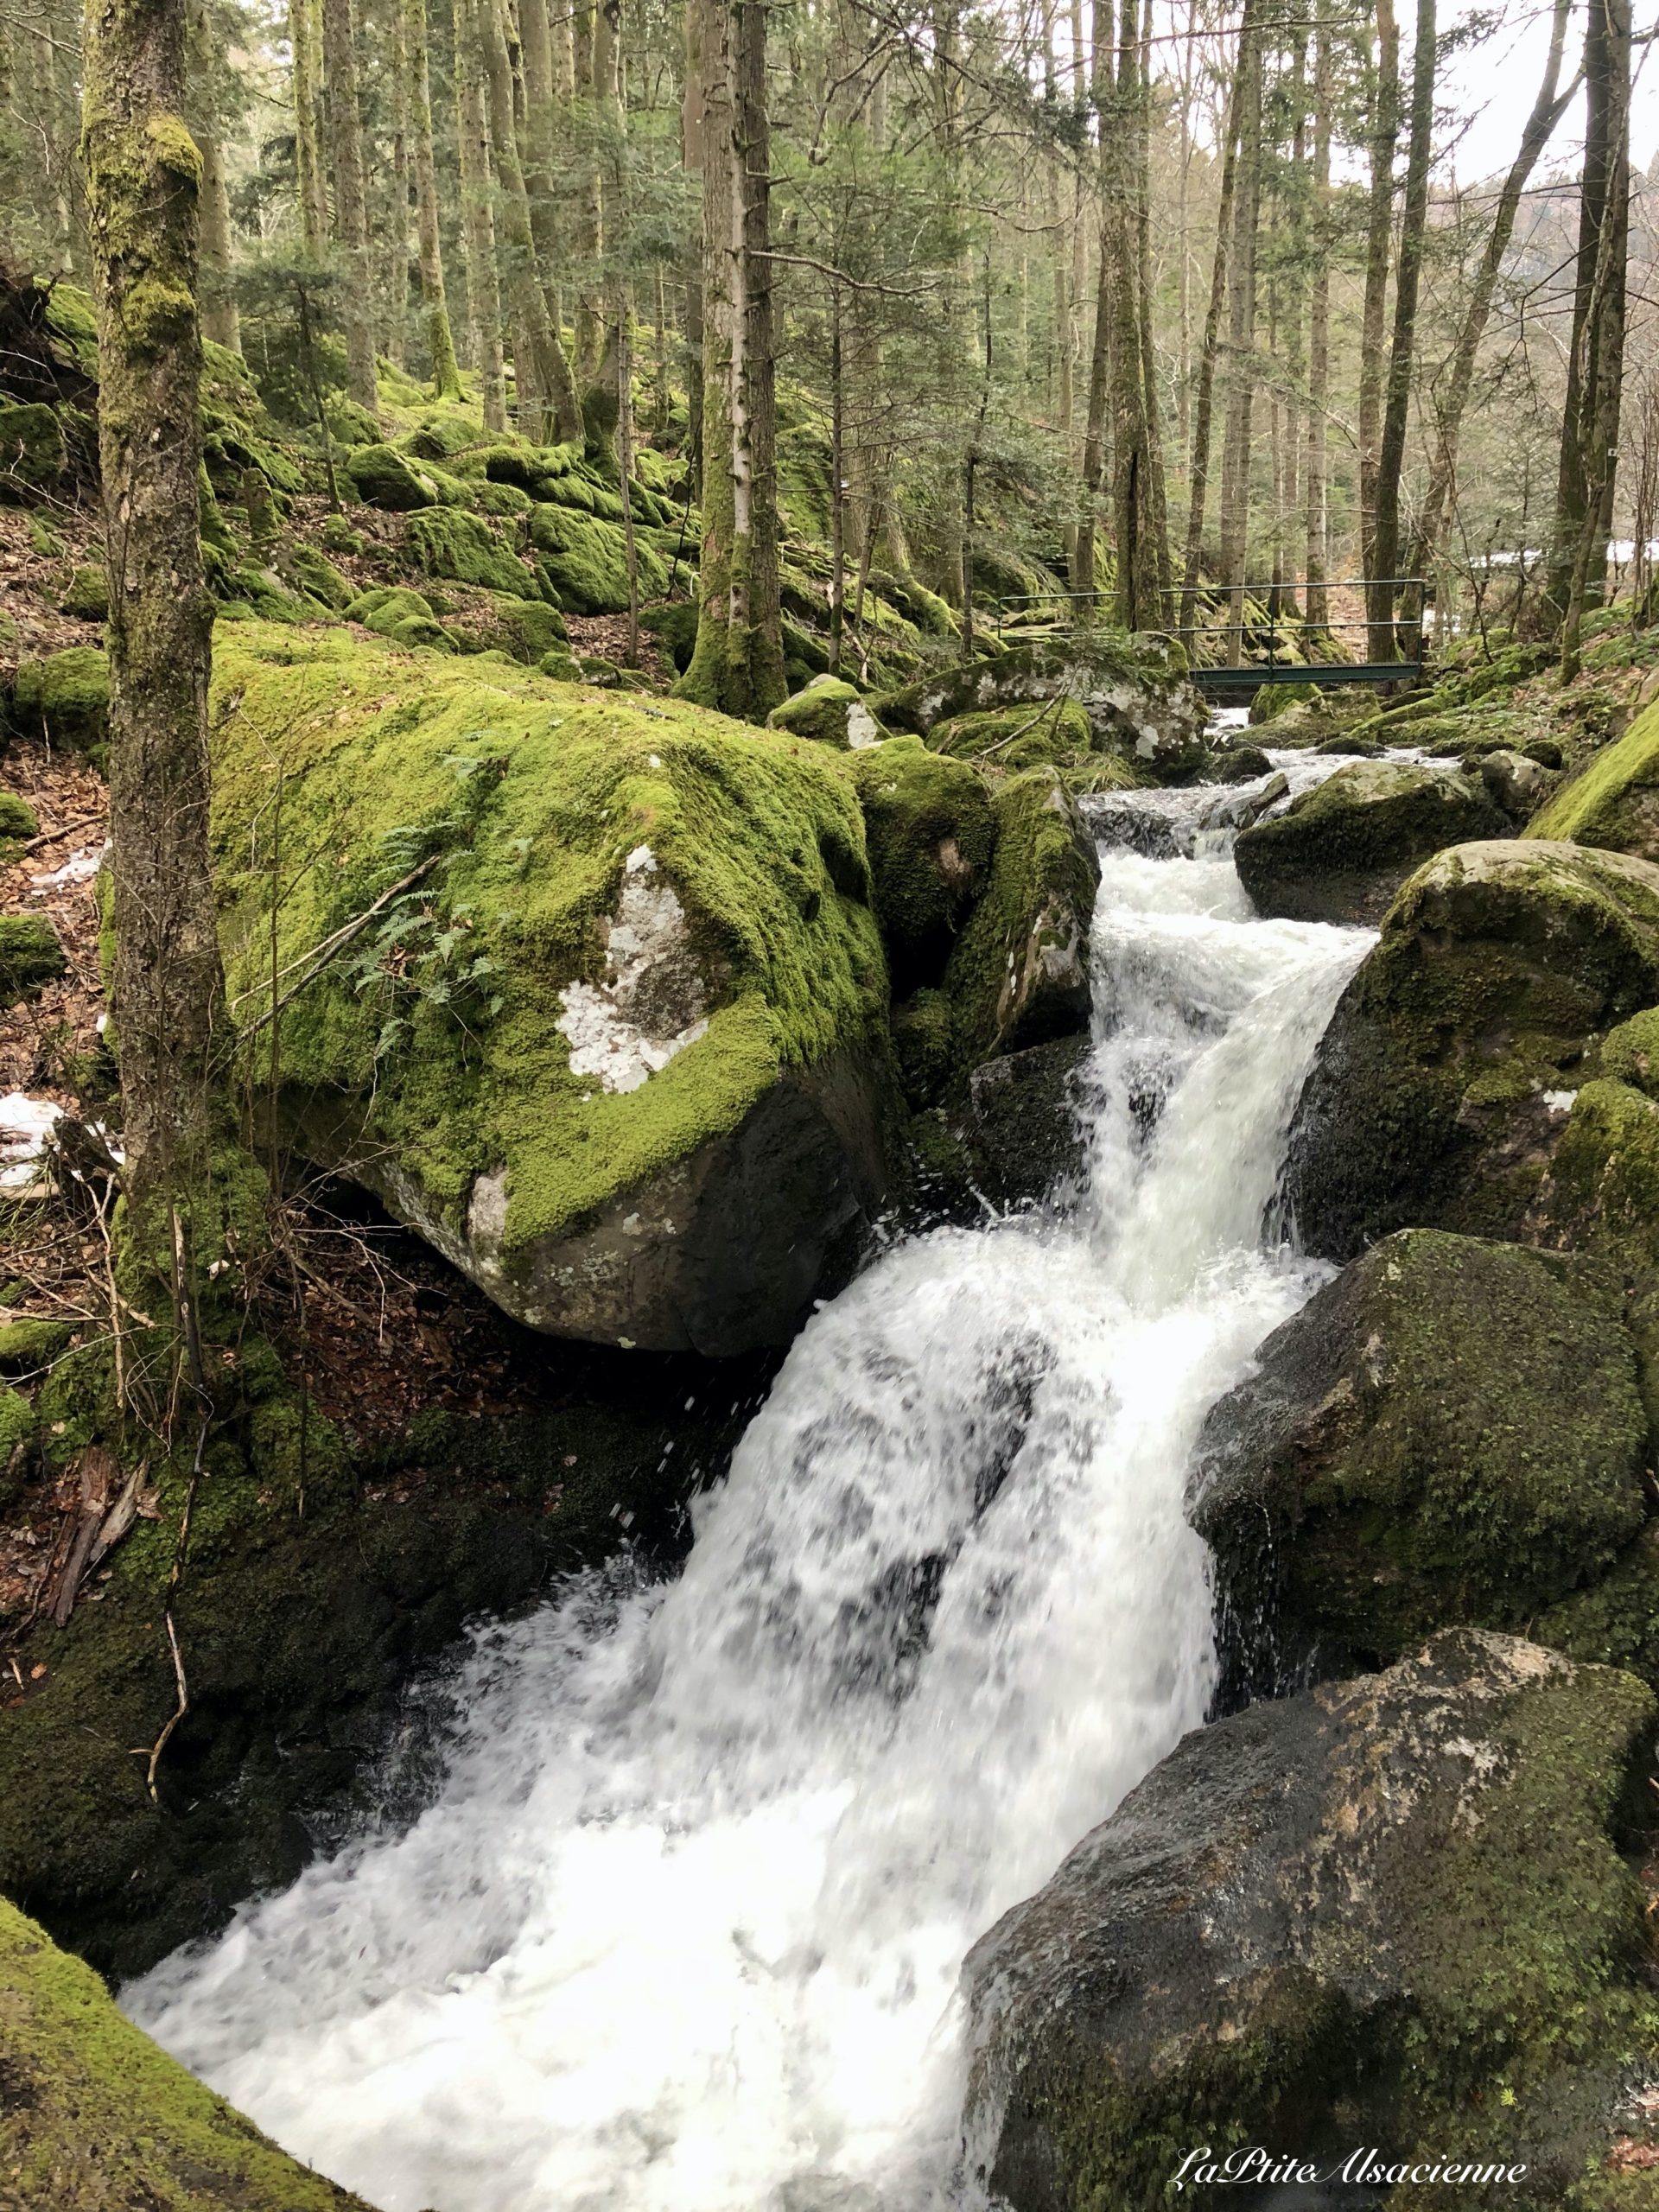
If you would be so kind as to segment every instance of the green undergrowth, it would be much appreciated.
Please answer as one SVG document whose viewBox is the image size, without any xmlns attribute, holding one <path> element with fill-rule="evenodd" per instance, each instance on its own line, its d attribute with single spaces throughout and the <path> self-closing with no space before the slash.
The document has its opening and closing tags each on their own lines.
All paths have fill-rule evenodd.
<svg viewBox="0 0 1659 2212">
<path fill-rule="evenodd" d="M 784 1069 L 880 1037 L 886 976 L 869 895 L 862 821 L 834 756 L 674 703 L 592 696 L 512 667 L 407 658 L 335 631 L 307 635 L 222 625 L 214 681 L 215 842 L 231 995 L 248 1023 L 264 1010 L 270 964 L 292 979 L 333 938 L 417 869 L 421 878 L 289 1001 L 278 1023 L 280 1081 L 302 1117 L 337 1123 L 340 1141 L 385 1147 L 435 1209 L 455 1216 L 475 1174 L 506 1168 L 506 1246 L 571 1229 L 607 1199 L 738 1122 Z M 607 918 L 615 914 L 627 855 L 645 845 L 683 903 L 708 999 L 708 1029 L 638 1090 L 615 1094 L 569 1069 L 570 1044 L 558 1028 L 565 987 L 606 981 Z M 251 1073 L 264 1084 L 270 1067 L 270 1027 L 250 1034 Z"/>
</svg>

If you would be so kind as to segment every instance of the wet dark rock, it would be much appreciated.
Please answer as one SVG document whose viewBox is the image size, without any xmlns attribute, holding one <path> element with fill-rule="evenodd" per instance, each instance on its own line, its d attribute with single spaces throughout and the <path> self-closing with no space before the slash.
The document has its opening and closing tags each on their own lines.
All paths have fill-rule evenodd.
<svg viewBox="0 0 1659 2212">
<path fill-rule="evenodd" d="M 1266 1340 L 1256 1372 L 1212 1409 L 1199 1439 L 1187 1513 L 1214 1554 L 1225 1703 L 1281 1690 L 1309 1677 L 1391 1662 L 1436 1628 L 1460 1622 L 1505 1630 L 1527 1627 L 1543 1609 L 1604 1574 L 1644 1522 L 1648 1425 L 1618 1275 L 1599 1262 L 1418 1229 L 1376 1244 Z"/>
<path fill-rule="evenodd" d="M 1006 1915 L 969 1955 L 963 1977 L 971 2023 L 964 2149 L 971 2175 L 1013 2212 L 1162 2206 L 1187 2154 L 1203 2145 L 1254 2145 L 1338 2167 L 1357 2146 L 1379 2145 L 1389 2158 L 1522 2164 L 1526 2174 L 1500 2193 L 1516 2212 L 1613 2202 L 1585 2177 L 1607 2157 L 1630 2050 L 1647 2044 L 1640 1886 L 1620 1853 L 1646 1785 L 1655 1700 L 1636 1680 L 1495 1634 L 1454 1629 L 1391 1669 L 1254 1709 L 1190 1734 L 1067 1859 L 1041 1891 Z M 1453 2183 L 1447 2203 L 1476 2201 Z"/>
<path fill-rule="evenodd" d="M 1374 925 L 1381 920 L 1405 879 L 1420 863 L 1447 845 L 1509 835 L 1513 824 L 1475 782 L 1449 771 L 1381 760 L 1357 762 L 1298 796 L 1285 813 L 1241 835 L 1235 855 L 1240 876 L 1259 912 L 1265 915 L 1302 920 Z"/>
</svg>

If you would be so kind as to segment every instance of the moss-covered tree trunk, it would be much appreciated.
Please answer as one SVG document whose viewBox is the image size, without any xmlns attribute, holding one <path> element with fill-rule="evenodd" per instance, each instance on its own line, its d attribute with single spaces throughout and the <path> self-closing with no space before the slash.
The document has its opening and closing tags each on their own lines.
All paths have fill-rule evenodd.
<svg viewBox="0 0 1659 2212">
<path fill-rule="evenodd" d="M 323 0 L 323 41 L 334 178 L 334 236 L 345 267 L 340 306 L 346 339 L 347 386 L 351 398 L 372 414 L 378 411 L 374 345 L 370 315 L 369 247 L 353 0 Z"/>
<path fill-rule="evenodd" d="M 743 719 L 761 721 L 786 693 L 782 648 L 775 443 L 776 428 L 769 219 L 769 137 L 765 97 L 766 13 L 758 0 L 695 0 L 701 19 L 694 38 L 702 67 L 704 301 L 703 525 L 697 639 L 690 664 L 677 687 L 679 695 Z"/>
<path fill-rule="evenodd" d="M 1305 416 L 1304 486 L 1306 617 L 1309 628 L 1322 628 L 1330 620 L 1325 580 L 1327 563 L 1326 410 L 1329 388 L 1331 270 L 1330 208 L 1333 72 L 1332 33 L 1323 22 L 1316 29 L 1314 57 L 1312 276 L 1309 309 L 1308 403 Z"/>
<path fill-rule="evenodd" d="M 1228 298 L 1230 251 L 1236 186 L 1239 123 L 1238 73 L 1236 67 L 1227 111 L 1210 294 L 1199 351 L 1189 469 L 1189 502 L 1183 575 L 1182 625 L 1196 622 L 1212 450 L 1215 385 L 1223 315 Z M 1240 31 L 1240 53 L 1249 33 L 1254 0 L 1246 0 Z"/>
<path fill-rule="evenodd" d="M 99 327 L 100 459 L 109 593 L 111 819 L 116 943 L 113 1007 L 122 1073 L 127 1242 L 133 1280 L 150 1287 L 175 1281 L 175 1253 L 214 1248 L 214 1153 L 226 1119 L 222 976 L 209 863 L 207 704 L 213 604 L 204 581 L 199 537 L 200 341 L 196 296 L 201 160 L 184 124 L 185 0 L 93 0 L 86 16 L 83 135 Z"/>
<path fill-rule="evenodd" d="M 405 367 L 409 296 L 410 162 L 410 112 L 404 10 L 394 0 L 387 29 L 392 63 L 392 156 L 389 217 L 385 245 L 386 292 L 386 356 L 398 368 Z"/>
<path fill-rule="evenodd" d="M 200 207 L 201 322 L 205 337 L 240 353 L 239 319 L 232 286 L 232 228 L 228 194 L 219 143 L 219 87 L 224 57 L 218 52 L 204 0 L 190 0 L 187 19 L 188 80 L 194 97 L 189 121 L 202 161 Z"/>
<path fill-rule="evenodd" d="M 416 189 L 423 312 L 430 371 L 438 399 L 460 399 L 461 389 L 446 295 L 436 185 L 425 0 L 401 0 L 406 67 L 408 70 L 411 146 Z"/>
<path fill-rule="evenodd" d="M 1231 590 L 1228 639 L 1223 652 L 1230 665 L 1242 659 L 1250 499 L 1250 467 L 1255 377 L 1255 355 L 1257 304 L 1257 255 L 1262 176 L 1263 97 L 1262 27 L 1254 20 L 1241 34 L 1238 66 L 1239 144 L 1234 231 L 1229 271 L 1230 389 L 1224 433 L 1220 527 L 1221 578 Z"/>
</svg>

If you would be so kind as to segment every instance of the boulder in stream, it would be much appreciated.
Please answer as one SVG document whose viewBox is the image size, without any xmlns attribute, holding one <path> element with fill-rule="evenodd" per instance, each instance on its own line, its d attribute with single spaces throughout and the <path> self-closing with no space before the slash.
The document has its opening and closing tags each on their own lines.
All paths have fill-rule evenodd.
<svg viewBox="0 0 1659 2212">
<path fill-rule="evenodd" d="M 836 753 L 673 702 L 585 696 L 518 667 L 402 653 L 348 633 L 220 624 L 213 695 L 216 866 L 231 997 L 258 1052 L 270 1048 L 270 974 L 281 980 L 274 1071 L 281 1120 L 302 1153 L 365 1185 L 518 1320 L 553 1334 L 723 1356 L 788 1339 L 814 1297 L 844 1281 L 886 1183 L 886 1112 L 893 1091 L 884 954 L 874 912 L 861 811 Z M 278 863 L 274 795 L 280 792 L 281 852 L 325 856 L 296 872 Z"/>
<path fill-rule="evenodd" d="M 1517 1235 L 1536 1196 L 1593 1038 L 1659 998 L 1659 867 L 1624 855 L 1529 838 L 1463 845 L 1439 855 L 1408 880 L 1384 921 L 1379 940 L 1347 987 L 1322 1042 L 1293 1122 L 1283 1198 L 1307 1250 L 1343 1261 L 1395 1228 L 1420 1224 L 1481 1235 Z"/>
<path fill-rule="evenodd" d="M 1187 1511 L 1214 1555 L 1225 1702 L 1280 1691 L 1302 1680 L 1390 1662 L 1435 1628 L 1458 1622 L 1513 1630 L 1605 1571 L 1644 1523 L 1648 1425 L 1618 1275 L 1598 1260 L 1415 1229 L 1374 1245 L 1266 1340 L 1255 1373 L 1211 1410 L 1199 1440 Z"/>
<path fill-rule="evenodd" d="M 1529 834 L 1543 839 L 1569 839 L 1585 845 L 1659 860 L 1659 703 L 1648 707 L 1615 742 L 1602 747 L 1554 795 L 1533 822 Z"/>
<path fill-rule="evenodd" d="M 1513 824 L 1476 782 L 1453 772 L 1412 764 L 1360 760 L 1299 795 L 1284 814 L 1243 830 L 1235 849 L 1240 877 L 1260 913 L 1299 920 L 1374 925 L 1381 920 L 1406 877 L 1425 859 L 1448 845 L 1509 835 Z"/>
<path fill-rule="evenodd" d="M 1450 1630 L 1389 1670 L 1267 1704 L 1190 1734 L 1066 1859 L 1039 1892 L 1007 1914 L 970 1953 L 963 1976 L 970 2022 L 964 2150 L 972 2179 L 1012 2212 L 1166 2205 L 1205 2145 L 1313 2161 L 1327 2177 L 1364 2145 L 1393 2165 L 1440 2160 L 1444 2186 L 1398 2190 L 1389 2202 L 1503 2202 L 1520 2212 L 1645 2202 L 1603 2193 L 1591 2176 L 1605 2163 L 1630 2075 L 1653 2060 L 1640 1885 L 1621 1853 L 1644 1808 L 1656 1702 L 1637 1681 L 1496 1633 Z M 1488 2197 L 1468 2167 L 1522 2168 Z M 1377 2202 L 1356 2186 L 1332 2201 Z"/>
</svg>

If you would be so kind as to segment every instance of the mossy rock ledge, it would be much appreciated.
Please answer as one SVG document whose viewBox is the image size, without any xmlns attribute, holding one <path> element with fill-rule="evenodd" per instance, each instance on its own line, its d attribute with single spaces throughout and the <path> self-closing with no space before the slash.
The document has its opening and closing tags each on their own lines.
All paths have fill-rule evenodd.
<svg viewBox="0 0 1659 2212">
<path fill-rule="evenodd" d="M 1437 855 L 1409 879 L 1384 920 L 1379 939 L 1347 987 L 1322 1040 L 1293 1120 L 1283 1194 L 1307 1250 L 1343 1262 L 1397 1227 L 1425 1225 L 1500 1237 L 1522 1233 L 1597 1038 L 1659 998 L 1659 868 L 1638 858 L 1554 842 L 1502 839 L 1455 847 Z"/>
<path fill-rule="evenodd" d="M 1510 835 L 1513 823 L 1478 783 L 1449 771 L 1389 761 L 1357 760 L 1294 799 L 1286 813 L 1243 829 L 1234 849 L 1238 874 L 1259 912 L 1274 918 L 1373 925 L 1381 921 L 1405 879 L 1421 862 L 1446 846 Z"/>
<path fill-rule="evenodd" d="M 281 1008 L 281 1107 L 304 1151 L 365 1185 L 521 1322 L 554 1334 L 720 1357 L 788 1339 L 814 1297 L 840 1287 L 886 1185 L 886 1117 L 896 1089 L 887 1027 L 887 979 L 858 802 L 834 753 L 677 703 L 595 696 L 514 667 L 411 657 L 335 630 L 301 636 L 248 624 L 220 632 L 213 697 L 217 871 L 230 987 L 250 1024 L 266 1010 L 270 972 L 307 976 L 322 948 L 385 903 Z M 327 855 L 272 907 L 273 869 L 258 833 L 280 776 L 288 847 Z M 251 1033 L 257 1082 L 269 1078 L 270 1024 Z"/>
<path fill-rule="evenodd" d="M 1199 1438 L 1187 1512 L 1214 1554 L 1224 1699 L 1230 1704 L 1398 1657 L 1439 1625 L 1526 1628 L 1541 1610 L 1605 1573 L 1644 1523 L 1648 1424 L 1618 1276 L 1600 1261 L 1415 1229 L 1375 1245 L 1266 1340 L 1256 1371 L 1212 1409 Z"/>
<path fill-rule="evenodd" d="M 1549 800 L 1531 823 L 1529 834 L 1540 838 L 1571 840 L 1586 845 L 1637 855 L 1659 861 L 1659 702 L 1643 712 L 1621 738 L 1598 751 Z"/>
<path fill-rule="evenodd" d="M 1131 760 L 1153 779 L 1178 783 L 1197 775 L 1205 758 L 1206 709 L 1178 648 L 1153 637 L 1083 633 L 1058 641 L 1016 646 L 985 660 L 959 665 L 874 699 L 871 706 L 888 728 L 926 736 L 936 725 L 955 718 L 1022 704 L 1067 699 L 1081 704 L 1101 745 Z"/>
<path fill-rule="evenodd" d="M 46 2212 L 371 2212 L 363 2201 L 291 2158 L 124 2018 L 94 1970 L 57 1949 L 38 1925 L 0 1898 L 0 2202 Z"/>
<path fill-rule="evenodd" d="M 1048 1883 L 982 1938 L 964 1966 L 970 2064 L 964 2132 L 966 2162 L 993 2199 L 1019 2212 L 1164 2205 L 1189 2153 L 1262 2147 L 1332 2170 L 1367 2145 L 1391 2167 L 1436 2160 L 1465 2169 L 1446 2183 L 1395 2187 L 1390 2205 L 1501 2202 L 1520 2212 L 1602 2212 L 1649 2201 L 1606 2170 L 1624 2092 L 1653 2059 L 1656 2011 L 1645 1977 L 1640 1885 L 1621 1853 L 1651 1746 L 1655 1699 L 1636 1679 L 1491 1632 L 1454 1628 L 1390 1669 L 1259 1707 L 1191 1733 L 1066 1859 Z M 1525 2173 L 1489 2191 L 1466 2169 L 1497 2164 Z"/>
</svg>

